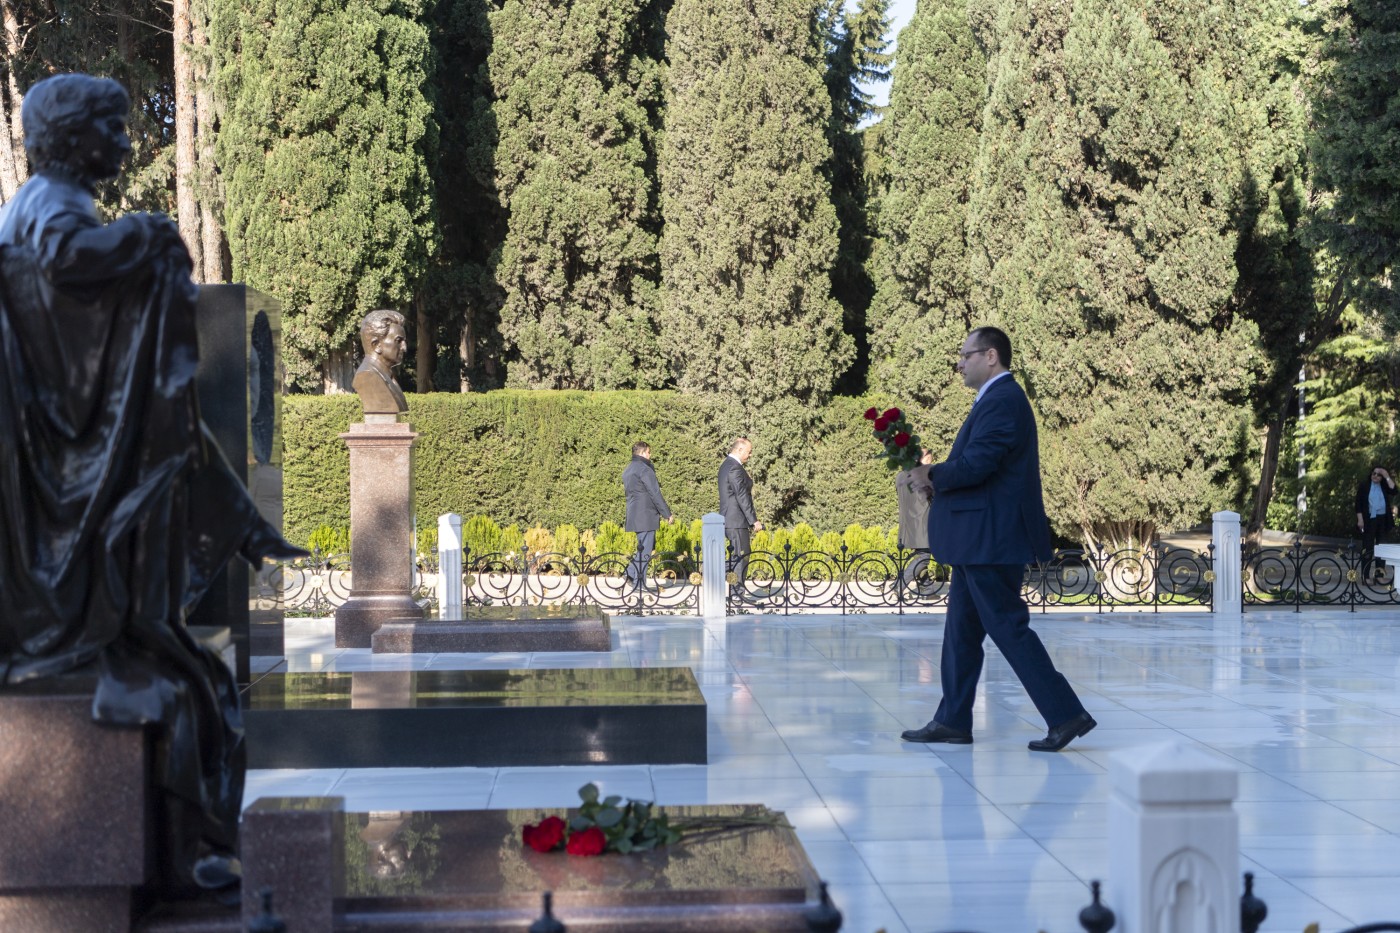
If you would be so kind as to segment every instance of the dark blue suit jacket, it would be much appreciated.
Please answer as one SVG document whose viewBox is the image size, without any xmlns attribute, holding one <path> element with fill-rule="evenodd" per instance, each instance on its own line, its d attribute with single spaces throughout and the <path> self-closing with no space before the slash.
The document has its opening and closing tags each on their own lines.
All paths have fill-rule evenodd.
<svg viewBox="0 0 1400 933">
<path fill-rule="evenodd" d="M 948 566 L 1028 564 L 1051 557 L 1051 544 L 1041 488 L 1037 429 L 1029 400 L 1012 376 L 1004 376 L 991 385 L 964 422 L 945 462 L 932 466 L 930 473 L 934 494 L 929 516 L 929 548 L 935 560 Z"/>
</svg>

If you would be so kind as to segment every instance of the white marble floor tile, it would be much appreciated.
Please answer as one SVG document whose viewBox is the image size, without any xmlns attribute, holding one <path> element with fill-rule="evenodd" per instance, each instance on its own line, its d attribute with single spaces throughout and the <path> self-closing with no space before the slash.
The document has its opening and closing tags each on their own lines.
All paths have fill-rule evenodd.
<svg viewBox="0 0 1400 933">
<path fill-rule="evenodd" d="M 956 883 L 886 884 L 883 889 L 910 930 L 1044 931 L 1048 933 L 1083 933 L 1077 919 L 1079 912 L 1093 900 L 1087 886 L 1075 880 L 1036 882 L 1011 886 L 990 882 L 971 881 Z"/>
</svg>

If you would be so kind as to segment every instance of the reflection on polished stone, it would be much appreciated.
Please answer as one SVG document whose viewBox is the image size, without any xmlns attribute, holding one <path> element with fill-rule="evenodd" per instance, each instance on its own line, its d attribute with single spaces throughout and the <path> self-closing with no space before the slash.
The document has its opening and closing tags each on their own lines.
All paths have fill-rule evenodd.
<svg viewBox="0 0 1400 933">
<path fill-rule="evenodd" d="M 653 667 L 573 670 L 361 671 L 346 673 L 276 673 L 265 676 L 247 691 L 244 706 L 250 766 L 263 768 L 400 767 L 599 764 L 689 764 L 707 761 L 705 701 L 690 669 Z"/>
<path fill-rule="evenodd" d="M 609 651 L 612 647 L 610 626 L 603 612 L 596 606 L 553 605 L 549 606 L 501 606 L 469 607 L 461 619 L 394 620 L 385 623 L 370 637 L 373 653 L 434 653 L 439 652 L 508 653 L 562 651 Z"/>
<path fill-rule="evenodd" d="M 694 830 L 673 846 L 644 853 L 577 858 L 561 851 L 539 854 L 522 845 L 521 827 L 562 811 L 500 810 L 488 811 L 345 813 L 345 860 L 335 888 L 345 892 L 344 914 L 366 924 L 376 913 L 411 912 L 417 925 L 450 914 L 456 928 L 478 929 L 478 923 L 521 926 L 538 914 L 541 892 L 553 890 L 556 915 L 565 923 L 603 923 L 624 928 L 689 929 L 685 922 L 705 919 L 704 929 L 804 929 L 801 912 L 817 898 L 817 875 L 791 828 L 780 824 Z M 762 805 L 666 807 L 673 824 L 696 818 L 766 819 L 774 816 Z"/>
</svg>

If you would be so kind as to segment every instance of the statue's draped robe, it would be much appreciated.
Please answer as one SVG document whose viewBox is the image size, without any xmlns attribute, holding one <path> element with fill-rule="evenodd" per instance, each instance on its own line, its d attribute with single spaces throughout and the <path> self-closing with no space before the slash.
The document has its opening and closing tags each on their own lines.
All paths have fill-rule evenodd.
<svg viewBox="0 0 1400 933">
<path fill-rule="evenodd" d="M 234 851 L 245 764 L 236 682 L 217 654 L 191 639 L 183 620 L 257 520 L 252 503 L 200 422 L 194 380 L 198 358 L 189 257 L 167 217 L 135 214 L 102 226 L 88 191 L 60 174 L 44 173 L 33 177 L 0 212 L 0 609 L 0 681 L 11 684 L 81 669 L 97 672 L 93 719 L 121 726 L 155 725 L 157 738 L 154 780 L 161 789 L 160 858 L 167 883 L 188 881 L 195 858 Z"/>
</svg>

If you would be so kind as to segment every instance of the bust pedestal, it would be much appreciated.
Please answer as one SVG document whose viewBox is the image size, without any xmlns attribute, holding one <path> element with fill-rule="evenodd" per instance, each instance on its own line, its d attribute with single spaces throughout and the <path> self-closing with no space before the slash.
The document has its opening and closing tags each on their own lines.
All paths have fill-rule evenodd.
<svg viewBox="0 0 1400 933">
<path fill-rule="evenodd" d="M 335 613 L 336 647 L 369 648 L 374 632 L 386 621 L 423 619 L 423 609 L 411 597 L 413 566 L 413 530 L 412 451 L 417 435 L 408 424 L 397 421 L 396 415 L 366 415 L 366 422 L 351 425 L 348 433 L 340 435 L 350 450 L 351 546 L 351 589 L 349 598 Z"/>
</svg>

